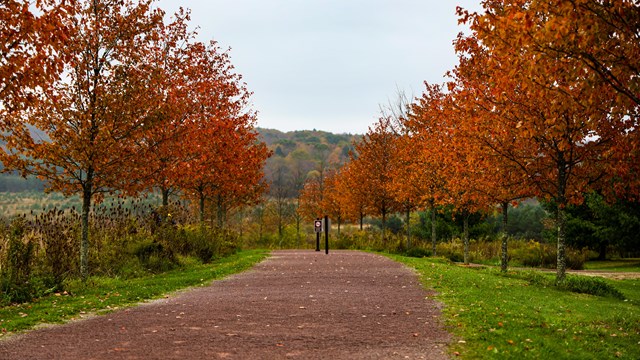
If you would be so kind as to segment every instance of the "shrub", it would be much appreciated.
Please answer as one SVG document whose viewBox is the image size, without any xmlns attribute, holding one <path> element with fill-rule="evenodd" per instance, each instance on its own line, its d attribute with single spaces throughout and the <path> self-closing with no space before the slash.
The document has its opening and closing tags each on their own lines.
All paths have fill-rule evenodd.
<svg viewBox="0 0 640 360">
<path fill-rule="evenodd" d="M 406 256 L 413 257 L 421 258 L 424 257 L 429 257 L 433 254 L 431 250 L 420 247 L 413 247 L 406 251 Z"/>
<path fill-rule="evenodd" d="M 436 253 L 440 256 L 447 258 L 453 262 L 460 262 L 464 261 L 464 247 L 463 243 L 461 239 L 456 238 L 451 240 L 447 242 L 441 242 L 436 245 Z"/>
<path fill-rule="evenodd" d="M 5 266 L 2 270 L 0 288 L 5 295 L 5 301 L 12 302 L 22 302 L 29 301 L 34 297 L 35 290 L 30 281 L 33 268 L 33 262 L 35 255 L 36 244 L 32 236 L 26 233 L 28 224 L 25 219 L 21 217 L 17 217 L 11 223 L 9 228 L 4 261 Z"/>
<path fill-rule="evenodd" d="M 79 256 L 79 229 L 78 222 L 68 216 L 66 216 L 64 212 L 54 209 L 34 218 L 32 228 L 38 234 L 42 247 L 41 272 L 47 275 L 56 290 L 62 290 L 65 279 L 75 272 L 76 268 L 76 260 Z"/>
<path fill-rule="evenodd" d="M 557 285 L 560 288 L 565 289 L 573 292 L 605 297 L 611 297 L 623 300 L 624 296 L 620 291 L 601 278 L 585 276 L 577 276 L 569 275 L 562 284 Z"/>
<path fill-rule="evenodd" d="M 144 268 L 155 273 L 166 271 L 175 268 L 177 265 L 177 260 L 172 250 L 153 240 L 147 240 L 135 246 L 134 254 L 138 259 Z"/>
<path fill-rule="evenodd" d="M 566 264 L 568 268 L 575 270 L 583 270 L 585 262 L 589 259 L 590 253 L 588 249 L 577 250 L 568 248 L 566 250 Z"/>
<path fill-rule="evenodd" d="M 563 283 L 557 283 L 555 279 L 552 275 L 545 274 L 535 271 L 519 271 L 506 273 L 496 272 L 500 276 L 523 279 L 532 285 L 547 287 L 555 287 L 562 290 L 604 297 L 611 297 L 623 300 L 624 296 L 620 291 L 601 278 L 585 276 L 568 275 Z"/>
<path fill-rule="evenodd" d="M 555 248 L 549 244 L 545 244 L 531 240 L 532 241 L 514 241 L 510 243 L 510 248 L 509 250 L 510 258 L 520 265 L 528 267 L 538 267 L 555 268 L 557 256 Z"/>
</svg>

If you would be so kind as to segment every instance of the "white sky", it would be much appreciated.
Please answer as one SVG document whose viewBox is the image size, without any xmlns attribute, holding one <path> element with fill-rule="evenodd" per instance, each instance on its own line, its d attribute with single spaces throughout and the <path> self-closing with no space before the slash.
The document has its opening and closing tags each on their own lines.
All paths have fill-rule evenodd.
<svg viewBox="0 0 640 360">
<path fill-rule="evenodd" d="M 171 15 L 181 6 L 192 9 L 192 27 L 198 26 L 199 40 L 204 41 L 214 39 L 224 48 L 231 47 L 231 61 L 253 93 L 253 108 L 258 111 L 258 126 L 286 131 L 318 129 L 338 133 L 365 133 L 379 116 L 379 105 L 395 100 L 398 89 L 416 97 L 422 93 L 424 80 L 434 83 L 442 82 L 445 71 L 452 69 L 457 62 L 452 43 L 458 33 L 464 29 L 457 25 L 456 4 L 470 10 L 480 10 L 480 0 L 205 0 L 158 0 L 157 5 Z"/>
</svg>

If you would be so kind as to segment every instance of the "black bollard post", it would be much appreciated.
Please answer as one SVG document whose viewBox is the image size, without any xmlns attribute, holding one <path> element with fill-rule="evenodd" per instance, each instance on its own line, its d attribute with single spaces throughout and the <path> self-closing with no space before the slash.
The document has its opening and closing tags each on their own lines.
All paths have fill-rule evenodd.
<svg viewBox="0 0 640 360">
<path fill-rule="evenodd" d="M 325 229 L 325 254 L 328 254 L 329 252 L 329 220 L 328 216 L 325 215 L 324 219 Z"/>
<path fill-rule="evenodd" d="M 315 234 L 317 235 L 316 238 L 316 251 L 320 251 L 320 233 L 318 232 Z"/>
</svg>

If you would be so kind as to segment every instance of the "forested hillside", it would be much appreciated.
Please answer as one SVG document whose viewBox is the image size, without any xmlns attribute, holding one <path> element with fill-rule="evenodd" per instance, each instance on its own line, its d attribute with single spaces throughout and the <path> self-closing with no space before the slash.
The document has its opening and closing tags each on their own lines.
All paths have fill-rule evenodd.
<svg viewBox="0 0 640 360">
<path fill-rule="evenodd" d="M 349 151 L 353 149 L 353 142 L 361 137 L 359 135 L 343 134 L 335 134 L 323 131 L 310 130 L 287 132 L 282 132 L 278 130 L 258 128 L 260 139 L 266 143 L 268 147 L 273 153 L 266 165 L 265 172 L 269 184 L 273 181 L 275 173 L 282 179 L 298 176 L 302 182 L 313 171 L 321 171 L 326 168 L 335 168 L 342 164 L 348 159 Z M 0 192 L 42 191 L 45 186 L 42 182 L 34 178 L 24 179 L 15 173 L 2 173 L 0 177 Z"/>
<path fill-rule="evenodd" d="M 33 176 L 26 179 L 22 177 L 16 172 L 10 172 L 8 173 L 0 173 L 0 192 L 11 192 L 34 191 L 42 191 L 44 188 L 44 183 Z M 0 171 L 4 168 L 0 162 L 0 164 Z"/>
<path fill-rule="evenodd" d="M 338 168 L 348 160 L 350 151 L 352 151 L 354 142 L 360 139 L 361 135 L 343 134 L 335 134 L 323 131 L 311 130 L 284 132 L 272 129 L 257 128 L 261 138 L 273 152 L 272 157 L 266 162 L 265 174 L 273 196 L 275 192 L 280 192 L 279 196 L 290 198 L 296 197 L 306 178 L 310 176 L 321 176 L 325 170 Z"/>
</svg>

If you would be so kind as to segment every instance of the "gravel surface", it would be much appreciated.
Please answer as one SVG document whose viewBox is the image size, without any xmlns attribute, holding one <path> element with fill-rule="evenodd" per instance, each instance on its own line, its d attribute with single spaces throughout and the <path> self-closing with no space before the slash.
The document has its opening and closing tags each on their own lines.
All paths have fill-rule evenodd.
<svg viewBox="0 0 640 360">
<path fill-rule="evenodd" d="M 440 304 L 433 300 L 431 294 L 421 288 L 416 274 L 404 266 L 379 255 L 352 251 L 333 251 L 327 256 L 322 251 L 274 251 L 272 256 L 249 271 L 215 282 L 210 286 L 189 290 L 161 300 L 102 316 L 58 326 L 41 329 L 0 341 L 0 359 L 314 359 L 447 359 L 446 345 L 451 339 L 440 320 Z"/>
</svg>

